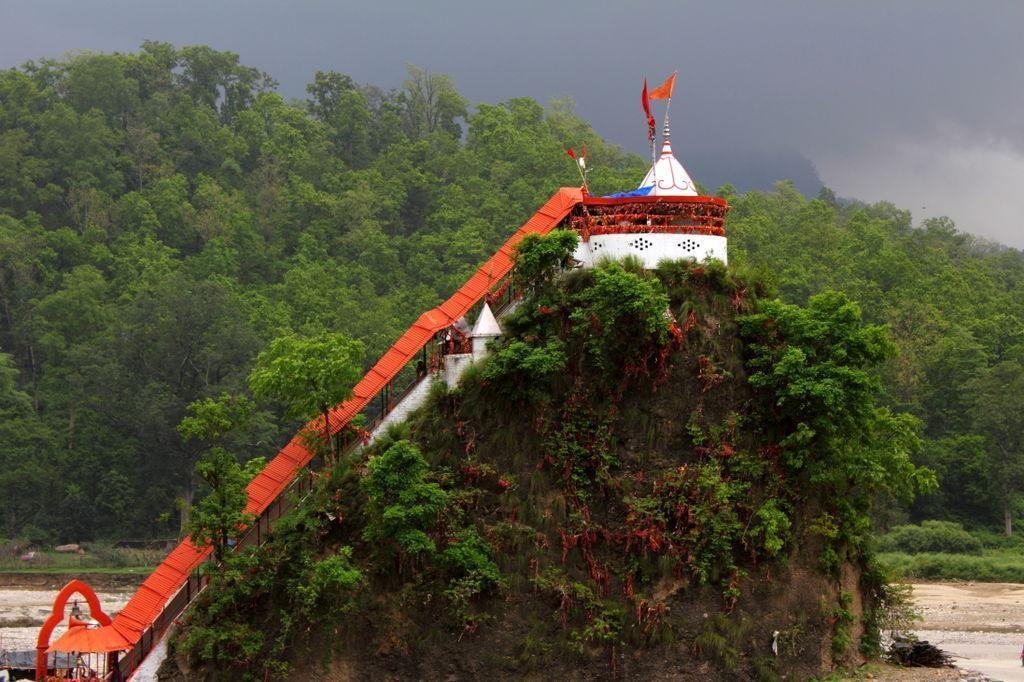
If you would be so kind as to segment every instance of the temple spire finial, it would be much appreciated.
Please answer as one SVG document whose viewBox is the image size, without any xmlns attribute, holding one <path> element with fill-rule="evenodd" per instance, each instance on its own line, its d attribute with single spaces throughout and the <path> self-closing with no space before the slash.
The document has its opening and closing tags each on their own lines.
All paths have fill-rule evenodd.
<svg viewBox="0 0 1024 682">
<path fill-rule="evenodd" d="M 671 143 L 671 132 L 667 110 L 662 131 L 662 143 L 660 155 L 653 164 L 647 175 L 641 183 L 640 187 L 651 187 L 650 196 L 694 196 L 698 194 L 694 183 L 685 169 L 674 156 Z"/>
</svg>

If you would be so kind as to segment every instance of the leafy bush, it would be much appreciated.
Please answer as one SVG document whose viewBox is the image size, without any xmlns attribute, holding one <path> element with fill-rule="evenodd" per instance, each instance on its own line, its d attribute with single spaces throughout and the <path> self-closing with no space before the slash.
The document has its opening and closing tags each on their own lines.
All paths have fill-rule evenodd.
<svg viewBox="0 0 1024 682">
<path fill-rule="evenodd" d="M 300 598 L 305 606 L 311 609 L 323 600 L 336 598 L 358 584 L 363 579 L 360 571 L 352 566 L 351 561 L 352 551 L 350 547 L 342 547 L 338 553 L 323 559 L 313 564 L 310 578 L 306 584 L 300 586 L 298 590 Z"/>
<path fill-rule="evenodd" d="M 332 479 L 324 479 L 303 504 L 291 509 L 279 519 L 265 544 L 229 553 L 227 561 L 211 577 L 210 587 L 198 597 L 179 636 L 171 641 L 171 646 L 195 667 L 209 666 L 215 670 L 210 679 L 254 680 L 269 679 L 290 679 L 287 659 L 309 644 L 309 623 L 314 622 L 327 629 L 339 625 L 354 607 L 363 575 L 353 565 L 351 547 L 332 544 L 326 548 L 320 543 L 327 533 L 328 519 L 322 504 L 330 498 L 326 485 Z"/>
<path fill-rule="evenodd" d="M 368 540 L 392 540 L 409 554 L 434 553 L 436 545 L 426 532 L 436 524 L 437 516 L 446 504 L 447 494 L 435 483 L 425 481 L 430 468 L 418 448 L 407 441 L 399 441 L 382 454 L 370 460 L 367 466 L 369 471 L 362 484 L 369 498 L 372 513 L 364 531 L 364 538 Z"/>
<path fill-rule="evenodd" d="M 781 501 L 773 498 L 768 500 L 755 512 L 751 529 L 751 535 L 762 537 L 762 543 L 768 556 L 774 556 L 781 550 L 785 543 L 791 524 L 790 516 L 780 507 Z"/>
<path fill-rule="evenodd" d="M 496 563 L 491 556 L 492 548 L 474 529 L 468 528 L 459 532 L 440 556 L 441 563 L 456 574 L 445 591 L 445 595 L 451 604 L 458 620 L 466 626 L 479 621 L 480 616 L 471 606 L 473 599 L 489 591 L 503 586 L 505 582 Z"/>
<path fill-rule="evenodd" d="M 967 580 L 981 582 L 1024 582 L 1024 558 L 1015 552 L 993 552 L 980 556 L 940 553 L 928 553 L 911 555 L 903 553 L 882 553 L 877 556 L 878 564 L 891 574 L 903 579 L 938 580 Z"/>
<path fill-rule="evenodd" d="M 194 660 L 242 666 L 256 662 L 265 643 L 264 635 L 250 623 L 238 620 L 218 621 L 214 626 L 193 623 L 185 630 L 177 645 Z"/>
<path fill-rule="evenodd" d="M 716 614 L 705 622 L 694 638 L 694 647 L 699 655 L 706 659 L 714 661 L 723 668 L 730 671 L 735 669 L 740 659 L 740 649 L 743 637 L 749 629 L 749 623 L 731 618 L 724 614 Z"/>
<path fill-rule="evenodd" d="M 528 235 L 517 245 L 513 276 L 516 286 L 522 288 L 527 287 L 536 290 L 550 283 L 559 269 L 567 265 L 579 241 L 579 235 L 573 230 L 557 229 L 544 236 Z"/>
<path fill-rule="evenodd" d="M 879 628 L 894 633 L 903 633 L 912 630 L 917 623 L 924 619 L 913 601 L 913 590 L 909 584 L 902 582 L 894 582 L 881 586 L 879 603 L 876 608 Z"/>
<path fill-rule="evenodd" d="M 576 331 L 583 336 L 583 344 L 592 360 L 600 371 L 614 373 L 629 365 L 636 355 L 650 343 L 664 343 L 669 333 L 665 315 L 669 307 L 669 299 L 658 279 L 628 271 L 622 264 L 613 261 L 603 264 L 594 271 L 594 284 L 579 294 L 570 316 Z"/>
<path fill-rule="evenodd" d="M 464 529 L 455 536 L 449 545 L 441 554 L 441 562 L 450 569 L 466 576 L 474 578 L 478 583 L 481 590 L 500 585 L 502 580 L 498 566 L 491 557 L 491 546 L 473 529 Z"/>
<path fill-rule="evenodd" d="M 1001 531 L 997 532 L 989 530 L 975 530 L 970 531 L 972 536 L 980 542 L 981 546 L 985 549 L 1011 549 L 1016 550 L 1020 553 L 1024 553 L 1024 535 L 1017 533 L 1009 536 Z"/>
<path fill-rule="evenodd" d="M 906 525 L 894 527 L 891 531 L 878 539 L 878 549 L 883 552 L 900 552 L 908 554 L 935 553 L 967 554 L 978 555 L 982 553 L 982 543 L 963 528 L 960 524 L 946 521 L 929 520 L 918 525 Z"/>
<path fill-rule="evenodd" d="M 482 369 L 482 378 L 487 381 L 494 382 L 496 388 L 503 391 L 514 399 L 524 399 L 540 391 L 550 378 L 563 372 L 567 362 L 564 344 L 556 339 L 552 339 L 542 346 L 533 345 L 517 340 L 513 340 L 492 355 Z"/>
</svg>

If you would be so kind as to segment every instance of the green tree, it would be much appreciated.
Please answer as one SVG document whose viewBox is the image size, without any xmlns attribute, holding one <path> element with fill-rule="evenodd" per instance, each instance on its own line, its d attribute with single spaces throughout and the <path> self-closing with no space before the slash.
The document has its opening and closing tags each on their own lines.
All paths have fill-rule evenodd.
<svg viewBox="0 0 1024 682">
<path fill-rule="evenodd" d="M 126 65 L 130 59 L 123 55 L 113 54 L 79 54 L 69 59 L 65 66 L 65 77 L 61 80 L 66 99 L 80 114 L 95 109 L 103 112 L 114 125 L 126 125 L 129 116 L 139 105 L 138 83 L 126 73 Z"/>
<path fill-rule="evenodd" d="M 984 437 L 976 435 L 958 435 L 952 437 L 925 441 L 918 463 L 934 471 L 939 483 L 939 489 L 916 500 L 911 510 L 914 518 L 921 520 L 947 518 L 955 518 L 963 522 L 991 522 L 999 517 L 1003 511 L 1000 499 L 995 499 L 991 492 L 997 487 L 992 478 L 990 450 Z"/>
<path fill-rule="evenodd" d="M 196 463 L 195 473 L 207 486 L 208 492 L 195 506 L 183 511 L 183 523 L 193 541 L 199 545 L 211 544 L 218 564 L 224 562 L 230 541 L 253 519 L 244 511 L 248 498 L 245 488 L 252 476 L 224 446 L 232 433 L 245 428 L 252 422 L 256 413 L 255 405 L 245 397 L 223 394 L 218 397 L 195 401 L 187 407 L 188 414 L 177 426 L 183 440 L 200 442 L 205 450 Z M 262 464 L 262 457 L 256 464 Z"/>
<path fill-rule="evenodd" d="M 354 167 L 363 167 L 371 160 L 370 133 L 371 114 L 366 96 L 350 76 L 333 71 L 317 71 L 313 81 L 306 89 L 310 96 L 309 107 L 311 114 L 331 129 L 334 148 L 346 163 Z"/>
<path fill-rule="evenodd" d="M 249 377 L 249 384 L 254 396 L 279 400 L 285 405 L 288 418 L 309 419 L 318 414 L 322 417 L 322 439 L 324 447 L 330 451 L 332 462 L 337 458 L 336 444 L 331 435 L 329 412 L 331 408 L 350 397 L 355 383 L 361 376 L 361 364 L 364 352 L 363 344 L 343 334 L 324 334 L 311 337 L 284 336 L 274 340 L 268 349 L 260 354 Z"/>
<path fill-rule="evenodd" d="M 985 437 L 988 448 L 988 467 L 994 488 L 991 492 L 997 496 L 1002 509 L 1004 530 L 1007 535 L 1012 535 L 1013 528 L 1012 511 L 1014 505 L 1024 490 L 1024 432 L 1021 427 L 1024 422 L 1024 364 L 1015 357 L 999 363 L 966 384 L 965 389 L 976 396 L 971 415 L 976 431 Z"/>
<path fill-rule="evenodd" d="M 771 397 L 770 415 L 764 417 L 766 424 L 781 417 L 783 432 L 778 435 L 787 467 L 798 478 L 832 491 L 839 512 L 845 539 L 857 543 L 867 531 L 866 517 L 875 492 L 884 490 L 906 501 L 936 485 L 932 472 L 914 466 L 911 458 L 921 445 L 916 432 L 918 422 L 910 415 L 896 414 L 876 404 L 881 384 L 872 372 L 894 349 L 882 326 L 862 324 L 860 308 L 841 293 L 827 292 L 811 297 L 806 309 L 779 301 L 763 301 L 760 312 L 739 318 L 741 333 L 746 342 L 750 384 Z"/>
<path fill-rule="evenodd" d="M 0 351 L 0 444 L 0 485 L 11 493 L 0 510 L 0 533 L 10 537 L 22 532 L 29 525 L 48 530 L 61 520 L 51 518 L 53 502 L 60 497 L 60 482 L 56 480 L 58 472 L 47 451 L 50 435 L 33 410 L 29 395 L 18 389 L 16 381 L 18 373 L 9 355 Z"/>
<path fill-rule="evenodd" d="M 467 100 L 458 93 L 450 77 L 444 74 L 434 74 L 410 64 L 406 65 L 407 77 L 403 85 L 402 97 L 405 108 L 405 131 L 410 139 L 417 139 L 440 131 L 454 137 L 461 137 L 462 130 L 457 119 L 466 117 L 467 109 Z"/>
<path fill-rule="evenodd" d="M 196 448 L 184 442 L 177 428 L 189 403 L 222 392 L 240 392 L 259 341 L 239 303 L 239 298 L 222 282 L 197 279 L 182 271 L 155 280 L 151 291 L 141 292 L 120 312 L 111 332 L 120 340 L 114 353 L 114 366 L 101 375 L 95 389 L 109 397 L 103 409 L 117 429 L 144 444 L 131 469 L 151 519 L 166 510 L 179 496 L 187 506 L 193 501 Z"/>
<path fill-rule="evenodd" d="M 573 230 L 557 229 L 544 236 L 530 234 L 525 236 L 516 247 L 513 277 L 516 286 L 537 291 L 550 285 L 558 272 L 569 265 L 573 254 L 579 242 L 579 235 Z"/>
<path fill-rule="evenodd" d="M 208 487 L 209 491 L 192 510 L 187 527 L 190 537 L 199 546 L 210 544 L 213 548 L 215 560 L 220 564 L 224 563 L 232 541 L 253 521 L 254 515 L 243 513 L 248 499 L 246 487 L 250 479 L 233 455 L 219 447 L 213 447 L 196 463 L 195 471 Z"/>
<path fill-rule="evenodd" d="M 365 539 L 372 541 L 384 540 L 393 542 L 410 555 L 435 552 L 437 546 L 427 533 L 436 525 L 439 514 L 447 502 L 447 495 L 436 483 L 427 481 L 429 466 L 416 446 L 407 441 L 399 441 L 382 454 L 367 462 L 368 473 L 361 483 L 370 501 L 371 515 L 364 532 Z"/>
<path fill-rule="evenodd" d="M 181 68 L 178 79 L 195 103 L 218 111 L 224 121 L 230 122 L 236 114 L 248 107 L 259 94 L 273 89 L 277 84 L 269 75 L 254 68 L 242 65 L 237 54 L 229 51 L 216 51 L 207 46 L 197 45 L 182 47 L 178 52 L 178 58 Z"/>
</svg>

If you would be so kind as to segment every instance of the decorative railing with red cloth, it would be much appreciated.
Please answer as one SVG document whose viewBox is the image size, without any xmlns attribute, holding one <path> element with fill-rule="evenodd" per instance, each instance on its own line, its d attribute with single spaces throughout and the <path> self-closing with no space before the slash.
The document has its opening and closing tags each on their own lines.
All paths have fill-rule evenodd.
<svg viewBox="0 0 1024 682">
<path fill-rule="evenodd" d="M 641 233 L 696 234 L 725 236 L 725 217 L 730 207 L 723 198 L 704 196 L 646 196 L 648 197 L 586 198 L 573 214 L 569 224 L 587 240 L 591 236 L 606 234 Z"/>
</svg>

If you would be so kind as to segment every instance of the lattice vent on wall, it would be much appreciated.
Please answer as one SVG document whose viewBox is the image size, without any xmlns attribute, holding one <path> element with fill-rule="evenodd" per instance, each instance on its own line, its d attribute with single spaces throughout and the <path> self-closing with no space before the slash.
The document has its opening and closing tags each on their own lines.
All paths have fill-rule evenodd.
<svg viewBox="0 0 1024 682">
<path fill-rule="evenodd" d="M 642 251 L 653 246 L 653 242 L 643 236 L 628 243 L 628 246 L 635 248 Z"/>
</svg>

